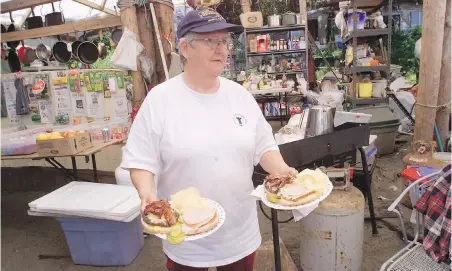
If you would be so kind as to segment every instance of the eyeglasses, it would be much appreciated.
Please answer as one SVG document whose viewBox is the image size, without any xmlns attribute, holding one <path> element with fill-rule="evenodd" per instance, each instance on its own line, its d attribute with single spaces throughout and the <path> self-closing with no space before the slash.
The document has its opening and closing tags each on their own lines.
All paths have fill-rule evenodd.
<svg viewBox="0 0 452 271">
<path fill-rule="evenodd" d="M 221 44 L 223 44 L 229 50 L 231 49 L 233 44 L 230 38 L 215 38 L 211 37 L 213 38 L 197 38 L 193 39 L 196 40 L 205 41 L 205 42 L 211 49 L 215 49 Z"/>
</svg>

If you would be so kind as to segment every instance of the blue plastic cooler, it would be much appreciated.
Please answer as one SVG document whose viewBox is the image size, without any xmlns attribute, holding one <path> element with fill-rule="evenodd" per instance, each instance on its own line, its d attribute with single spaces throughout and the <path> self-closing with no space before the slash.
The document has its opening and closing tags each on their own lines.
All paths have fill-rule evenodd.
<svg viewBox="0 0 452 271">
<path fill-rule="evenodd" d="M 75 218 L 57 218 L 61 225 L 65 235 L 72 259 L 75 264 L 98 266 L 122 266 L 131 264 L 144 245 L 143 231 L 141 225 L 140 216 L 129 222 L 122 222 L 99 219 Z"/>
</svg>

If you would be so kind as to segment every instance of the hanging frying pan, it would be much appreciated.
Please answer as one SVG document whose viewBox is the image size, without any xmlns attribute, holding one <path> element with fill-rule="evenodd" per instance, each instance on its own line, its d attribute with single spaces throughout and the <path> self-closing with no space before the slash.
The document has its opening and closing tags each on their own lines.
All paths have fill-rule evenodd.
<svg viewBox="0 0 452 271">
<path fill-rule="evenodd" d="M 8 62 L 11 73 L 15 73 L 21 71 L 21 65 L 18 57 L 15 51 L 16 50 L 11 50 L 8 55 Z"/>
<path fill-rule="evenodd" d="M 75 33 L 75 37 L 77 40 L 71 43 L 71 50 L 73 58 L 77 59 L 79 58 L 78 55 L 78 48 L 82 42 L 83 41 L 78 40 L 77 33 L 76 31 Z"/>
<path fill-rule="evenodd" d="M 14 21 L 12 17 L 12 13 L 10 11 L 9 15 L 10 13 L 11 24 L 8 26 L 7 31 L 8 33 L 17 31 L 16 30 L 16 26 L 14 25 Z M 7 46 L 11 48 L 11 49 L 15 49 L 20 43 L 20 41 L 9 41 L 8 43 L 7 41 Z"/>
<path fill-rule="evenodd" d="M 25 29 L 29 30 L 30 29 L 40 28 L 43 27 L 43 23 L 42 18 L 41 16 L 35 16 L 35 14 L 33 8 L 32 9 L 32 15 L 34 16 L 28 17 L 25 21 Z"/>
<path fill-rule="evenodd" d="M 71 52 L 68 50 L 68 46 L 66 42 L 59 40 L 61 41 L 56 42 L 52 48 L 52 53 L 55 59 L 56 60 L 61 63 L 65 63 L 69 62 L 72 56 Z"/>
<path fill-rule="evenodd" d="M 89 65 L 94 63 L 98 60 L 99 56 L 99 52 L 97 46 L 93 43 L 89 41 L 86 40 L 86 32 L 84 35 L 84 39 L 85 41 L 80 44 L 77 51 L 79 59 L 83 64 Z"/>
</svg>

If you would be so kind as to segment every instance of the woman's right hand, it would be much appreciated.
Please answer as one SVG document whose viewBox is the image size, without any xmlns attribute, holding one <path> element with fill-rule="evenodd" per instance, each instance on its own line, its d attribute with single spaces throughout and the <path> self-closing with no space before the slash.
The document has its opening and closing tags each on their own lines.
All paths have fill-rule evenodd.
<svg viewBox="0 0 452 271">
<path fill-rule="evenodd" d="M 151 194 L 147 196 L 141 198 L 141 214 L 143 214 L 146 207 L 148 205 L 153 202 L 158 200 L 156 195 Z"/>
</svg>

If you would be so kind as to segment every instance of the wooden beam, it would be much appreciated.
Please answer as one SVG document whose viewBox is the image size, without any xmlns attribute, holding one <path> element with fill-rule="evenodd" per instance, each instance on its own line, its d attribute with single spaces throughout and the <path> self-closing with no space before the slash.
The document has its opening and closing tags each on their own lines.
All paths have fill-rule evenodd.
<svg viewBox="0 0 452 271">
<path fill-rule="evenodd" d="M 440 85 L 441 61 L 442 61 L 443 45 L 445 19 L 446 1 L 428 0 L 424 0 L 423 5 L 423 16 L 420 67 L 420 73 L 418 93 L 415 107 L 416 123 L 415 121 L 414 141 L 421 140 L 431 141 L 433 138 L 433 134 L 438 101 L 438 92 Z"/>
<path fill-rule="evenodd" d="M 89 30 L 94 30 L 112 27 L 121 26 L 121 21 L 119 16 L 107 16 L 109 17 L 95 18 L 97 19 L 81 20 L 79 21 L 55 26 L 45 27 L 35 29 L 20 31 L 8 33 L 3 33 L 0 38 L 0 42 L 4 42 L 22 40 L 51 36 L 66 34 L 66 33 L 81 32 Z"/>
<path fill-rule="evenodd" d="M 6 2 L 2 2 L 0 6 L 1 12 L 2 14 L 5 13 L 11 12 L 24 9 L 46 4 L 54 2 L 60 2 L 56 0 L 10 0 Z"/>
<path fill-rule="evenodd" d="M 101 11 L 114 16 L 118 16 L 118 14 L 113 10 L 106 8 L 103 6 L 92 2 L 88 0 L 73 0 L 73 1 L 91 8 Z M 104 4 L 105 6 L 105 3 Z"/>
</svg>

